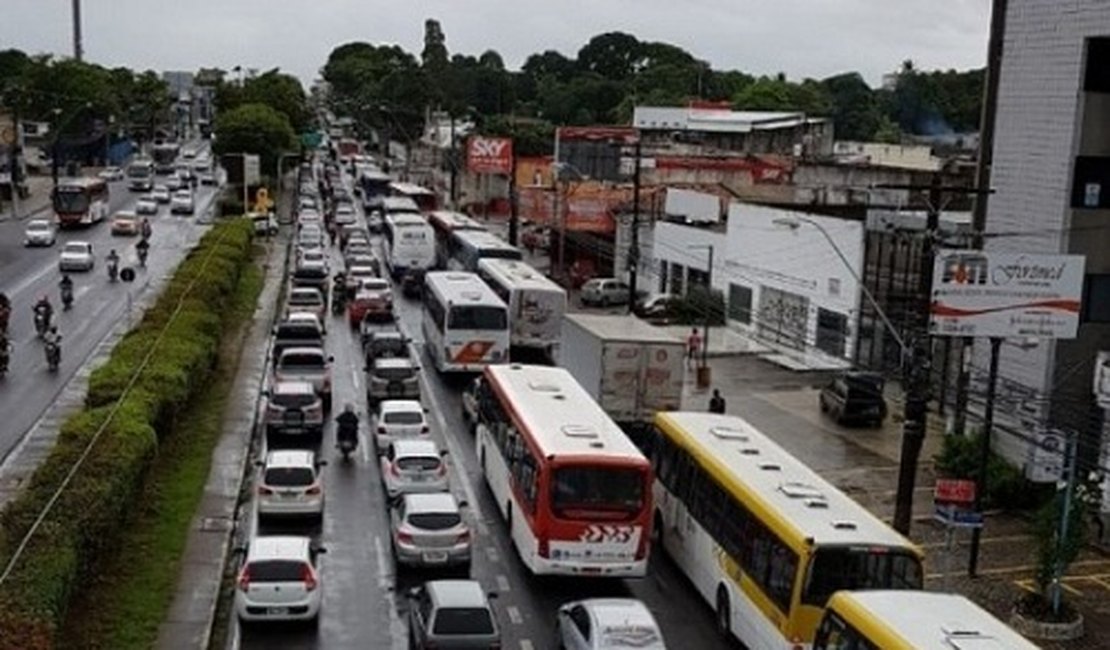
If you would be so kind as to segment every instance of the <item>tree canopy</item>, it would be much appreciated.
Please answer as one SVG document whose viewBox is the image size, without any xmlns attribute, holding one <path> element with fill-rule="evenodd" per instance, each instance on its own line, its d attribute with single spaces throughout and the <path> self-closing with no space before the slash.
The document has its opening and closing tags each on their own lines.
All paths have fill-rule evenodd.
<svg viewBox="0 0 1110 650">
<path fill-rule="evenodd" d="M 218 111 L 228 111 L 246 104 L 264 104 L 285 115 L 295 132 L 303 132 L 311 120 L 305 92 L 299 80 L 291 75 L 283 73 L 275 68 L 258 75 L 247 77 L 241 84 L 225 81 L 222 72 L 206 74 L 205 79 L 214 78 L 216 90 L 215 102 Z"/>
<path fill-rule="evenodd" d="M 231 153 L 244 153 L 259 154 L 263 172 L 274 169 L 279 156 L 283 153 L 295 150 L 297 146 L 295 134 L 286 115 L 265 103 L 248 103 L 217 114 L 214 132 L 216 137 L 213 146 L 215 152 L 220 155 Z"/>
</svg>

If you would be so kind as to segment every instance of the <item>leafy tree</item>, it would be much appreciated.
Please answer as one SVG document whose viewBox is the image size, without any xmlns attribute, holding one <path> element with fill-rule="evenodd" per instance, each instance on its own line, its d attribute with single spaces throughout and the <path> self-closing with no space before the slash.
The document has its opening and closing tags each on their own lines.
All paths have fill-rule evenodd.
<svg viewBox="0 0 1110 650">
<path fill-rule="evenodd" d="M 595 36 L 579 50 L 577 60 L 579 69 L 584 72 L 597 74 L 611 80 L 628 80 L 636 70 L 643 56 L 641 42 L 634 36 L 621 32 L 609 32 Z"/>
<path fill-rule="evenodd" d="M 795 108 L 792 104 L 791 90 L 787 82 L 767 77 L 761 77 L 737 93 L 732 99 L 735 108 L 739 110 L 790 110 Z"/>
<path fill-rule="evenodd" d="M 538 156 L 549 155 L 553 154 L 554 125 L 550 122 L 544 120 L 526 119 L 516 119 L 501 115 L 492 117 L 485 120 L 479 125 L 478 132 L 483 135 L 513 138 L 514 155 L 521 156 Z"/>
<path fill-rule="evenodd" d="M 826 79 L 820 82 L 832 103 L 832 115 L 838 139 L 868 141 L 873 138 L 878 130 L 882 116 L 880 109 L 873 92 L 858 72 L 840 74 Z"/>
<path fill-rule="evenodd" d="M 281 153 L 292 151 L 297 147 L 295 135 L 288 118 L 285 114 L 265 104 L 259 103 L 248 103 L 217 115 L 214 131 L 216 138 L 213 144 L 214 151 L 220 155 L 231 153 L 249 153 L 259 155 L 263 171 L 273 169 Z"/>
<path fill-rule="evenodd" d="M 541 53 L 530 55 L 525 61 L 522 67 L 522 72 L 533 80 L 550 79 L 561 82 L 566 82 L 575 74 L 577 65 L 575 61 L 554 50 L 547 50 Z"/>
<path fill-rule="evenodd" d="M 897 144 L 901 143 L 903 135 L 897 124 L 886 115 L 880 115 L 877 126 L 872 139 L 877 142 L 892 144 Z"/>
</svg>

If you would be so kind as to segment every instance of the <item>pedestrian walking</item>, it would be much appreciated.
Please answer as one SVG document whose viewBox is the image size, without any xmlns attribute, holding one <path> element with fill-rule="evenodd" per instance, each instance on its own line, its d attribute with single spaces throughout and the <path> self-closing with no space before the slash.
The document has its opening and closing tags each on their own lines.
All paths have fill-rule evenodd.
<svg viewBox="0 0 1110 650">
<path fill-rule="evenodd" d="M 692 362 L 696 362 L 697 356 L 702 344 L 702 338 L 698 332 L 697 328 L 693 328 L 690 334 L 687 338 L 687 353 L 686 357 L 688 366 Z"/>
<path fill-rule="evenodd" d="M 724 414 L 726 411 L 726 403 L 724 398 L 720 394 L 719 389 L 714 389 L 713 394 L 709 402 L 709 412 L 717 414 Z"/>
</svg>

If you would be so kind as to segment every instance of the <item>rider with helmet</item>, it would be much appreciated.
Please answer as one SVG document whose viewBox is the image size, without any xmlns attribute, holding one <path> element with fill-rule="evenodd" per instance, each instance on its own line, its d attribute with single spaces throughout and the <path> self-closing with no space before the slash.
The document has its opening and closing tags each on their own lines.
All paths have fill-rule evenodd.
<svg viewBox="0 0 1110 650">
<path fill-rule="evenodd" d="M 351 403 L 345 404 L 343 412 L 337 417 L 337 440 L 341 448 L 345 443 L 349 444 L 351 450 L 357 447 L 359 419 Z"/>
</svg>

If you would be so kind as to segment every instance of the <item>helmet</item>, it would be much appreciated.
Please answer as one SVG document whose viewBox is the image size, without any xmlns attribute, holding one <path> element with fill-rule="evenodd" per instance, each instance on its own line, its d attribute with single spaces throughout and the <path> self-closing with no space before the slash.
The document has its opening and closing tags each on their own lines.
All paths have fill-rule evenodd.
<svg viewBox="0 0 1110 650">
<path fill-rule="evenodd" d="M 349 413 L 354 413 L 354 408 L 353 404 L 348 402 L 344 406 L 344 412 Z"/>
</svg>

